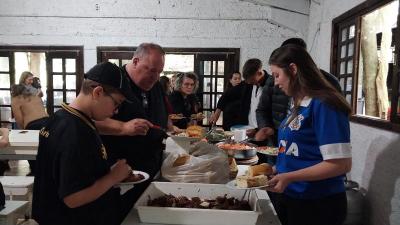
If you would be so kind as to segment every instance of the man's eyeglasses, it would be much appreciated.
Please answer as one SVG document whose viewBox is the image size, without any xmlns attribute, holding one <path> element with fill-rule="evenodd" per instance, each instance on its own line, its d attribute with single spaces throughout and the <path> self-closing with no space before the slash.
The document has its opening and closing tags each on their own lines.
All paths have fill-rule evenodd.
<svg viewBox="0 0 400 225">
<path fill-rule="evenodd" d="M 105 91 L 104 92 L 105 94 L 111 98 L 114 104 L 115 110 L 119 109 L 120 105 L 121 107 L 122 102 L 118 102 L 113 96 Z"/>
<path fill-rule="evenodd" d="M 99 86 L 103 88 L 103 90 L 104 94 L 112 99 L 115 109 L 116 110 L 121 106 L 122 102 L 119 102 L 109 93 L 108 92 L 104 86 L 100 85 L 94 85 L 90 87 L 95 88 Z"/>
</svg>

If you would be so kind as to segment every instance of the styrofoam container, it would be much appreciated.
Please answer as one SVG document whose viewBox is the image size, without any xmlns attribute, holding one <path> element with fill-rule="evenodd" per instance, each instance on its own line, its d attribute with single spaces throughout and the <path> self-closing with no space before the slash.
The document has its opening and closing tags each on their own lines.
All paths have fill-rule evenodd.
<svg viewBox="0 0 400 225">
<path fill-rule="evenodd" d="M 171 194 L 175 196 L 198 197 L 204 199 L 214 199 L 219 196 L 229 195 L 226 197 L 234 197 L 240 199 L 243 197 L 245 190 L 230 189 L 224 185 L 218 184 L 177 183 L 169 182 L 152 182 L 136 203 L 135 207 L 138 211 L 141 222 L 148 223 L 173 224 L 202 225 L 256 225 L 257 219 L 261 212 L 257 204 L 257 197 L 254 190 L 250 192 L 249 201 L 252 211 L 232 210 L 204 209 L 183 208 L 161 207 L 146 206 L 149 198 L 154 199 L 165 194 Z"/>
</svg>

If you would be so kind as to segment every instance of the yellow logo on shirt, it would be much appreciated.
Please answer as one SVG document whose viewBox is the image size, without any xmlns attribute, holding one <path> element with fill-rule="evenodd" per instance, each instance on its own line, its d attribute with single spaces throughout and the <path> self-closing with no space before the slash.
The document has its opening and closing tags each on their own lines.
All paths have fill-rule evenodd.
<svg viewBox="0 0 400 225">
<path fill-rule="evenodd" d="M 46 131 L 44 126 L 39 132 L 40 135 L 46 138 L 48 138 L 49 134 L 49 131 Z"/>
<path fill-rule="evenodd" d="M 102 143 L 101 148 L 101 150 L 100 150 L 102 158 L 106 160 L 108 158 L 106 149 L 104 145 Z"/>
</svg>

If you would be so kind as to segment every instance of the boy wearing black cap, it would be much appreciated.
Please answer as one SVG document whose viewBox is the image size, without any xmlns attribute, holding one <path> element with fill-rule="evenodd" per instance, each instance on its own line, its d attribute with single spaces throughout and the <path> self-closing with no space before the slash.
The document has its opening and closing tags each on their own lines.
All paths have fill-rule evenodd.
<svg viewBox="0 0 400 225">
<path fill-rule="evenodd" d="M 125 206 L 127 201 L 119 193 L 119 188 L 114 188 L 115 184 L 119 183 L 129 175 L 131 169 L 125 160 L 120 160 L 110 167 L 107 163 L 107 152 L 99 136 L 93 120 L 103 120 L 110 117 L 117 111 L 119 106 L 126 98 L 131 98 L 126 77 L 122 75 L 119 68 L 115 65 L 107 62 L 96 65 L 86 74 L 79 95 L 70 105 L 62 104 L 62 109 L 58 110 L 48 121 L 40 132 L 38 154 L 36 160 L 37 171 L 34 182 L 32 214 L 34 219 L 41 225 L 59 224 L 88 224 L 105 224 L 109 225 L 120 224 L 129 211 Z"/>
</svg>

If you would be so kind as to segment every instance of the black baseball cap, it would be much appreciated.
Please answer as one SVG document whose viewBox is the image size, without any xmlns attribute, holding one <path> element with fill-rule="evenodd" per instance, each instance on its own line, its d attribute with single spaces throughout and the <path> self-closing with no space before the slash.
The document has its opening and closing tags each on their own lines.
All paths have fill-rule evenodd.
<svg viewBox="0 0 400 225">
<path fill-rule="evenodd" d="M 119 90 L 125 97 L 126 101 L 130 102 L 134 99 L 132 91 L 130 88 L 129 81 L 127 77 L 120 68 L 116 65 L 112 63 L 108 62 L 103 62 L 98 64 L 93 67 L 83 76 L 87 79 L 106 85 L 113 87 Z"/>
</svg>

